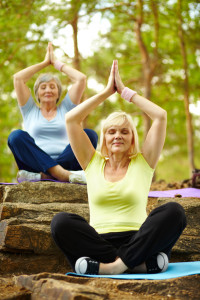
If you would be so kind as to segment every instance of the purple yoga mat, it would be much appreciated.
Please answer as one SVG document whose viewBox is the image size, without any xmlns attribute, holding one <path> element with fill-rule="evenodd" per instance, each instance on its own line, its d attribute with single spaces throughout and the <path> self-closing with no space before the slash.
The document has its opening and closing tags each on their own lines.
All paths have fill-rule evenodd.
<svg viewBox="0 0 200 300">
<path fill-rule="evenodd" d="M 39 180 L 33 180 L 29 182 L 33 182 L 46 181 L 49 181 L 61 183 L 70 183 L 68 182 L 64 182 L 56 180 L 50 179 L 43 179 Z M 0 182 L 0 185 L 16 185 L 20 183 L 18 182 L 14 183 Z"/>
<path fill-rule="evenodd" d="M 181 189 L 172 190 L 158 191 L 150 191 L 149 193 L 149 197 L 172 197 L 172 198 L 176 196 L 177 195 L 181 195 L 183 197 L 191 197 L 200 198 L 200 189 L 194 188 L 185 188 Z"/>
</svg>

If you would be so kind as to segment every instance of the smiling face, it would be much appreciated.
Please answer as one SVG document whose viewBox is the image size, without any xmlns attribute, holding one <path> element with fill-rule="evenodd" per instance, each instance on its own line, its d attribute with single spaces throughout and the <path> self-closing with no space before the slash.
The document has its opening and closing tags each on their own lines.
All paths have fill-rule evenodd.
<svg viewBox="0 0 200 300">
<path fill-rule="evenodd" d="M 129 158 L 134 157 L 140 152 L 138 136 L 136 128 L 134 124 L 131 116 L 124 112 L 121 111 L 117 112 L 113 112 L 103 121 L 101 130 L 100 141 L 100 152 L 103 157 L 109 157 L 109 151 L 127 151 L 129 148 L 128 152 Z"/>
<path fill-rule="evenodd" d="M 40 102 L 41 103 L 48 102 L 52 102 L 56 104 L 57 101 L 59 97 L 59 93 L 57 83 L 53 79 L 47 82 L 43 82 L 39 85 L 38 92 L 38 98 Z"/>
<path fill-rule="evenodd" d="M 108 154 L 125 153 L 127 152 L 127 156 L 130 151 L 130 150 L 134 143 L 134 140 L 133 133 L 130 126 L 127 121 L 124 124 L 120 125 L 114 125 L 108 128 L 105 133 L 105 145 L 107 149 L 108 153 Z"/>
<path fill-rule="evenodd" d="M 50 86 L 49 93 L 52 93 L 52 91 L 54 95 L 55 91 L 56 90 L 57 90 L 58 94 L 56 94 L 57 99 L 56 102 L 58 102 L 61 96 L 62 92 L 62 86 L 60 81 L 58 77 L 50 73 L 43 73 L 39 75 L 35 82 L 34 87 L 34 93 L 37 101 L 41 103 L 41 99 L 39 98 L 41 97 L 43 97 L 43 93 L 45 88 L 47 88 L 47 85 L 46 87 L 41 84 L 48 84 L 48 85 L 52 83 L 54 84 L 54 87 Z M 50 94 L 49 95 L 48 94 L 49 98 L 48 97 L 44 99 L 50 99 Z M 54 88 L 55 88 L 54 92 L 53 90 Z M 39 97 L 39 93 L 40 95 L 40 97 Z M 40 92 L 39 90 L 40 87 Z"/>
</svg>

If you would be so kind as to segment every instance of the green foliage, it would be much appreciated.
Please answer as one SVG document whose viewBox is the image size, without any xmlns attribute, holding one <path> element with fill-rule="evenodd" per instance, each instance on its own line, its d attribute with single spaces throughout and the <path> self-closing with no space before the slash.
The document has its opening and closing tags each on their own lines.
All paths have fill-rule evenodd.
<svg viewBox="0 0 200 300">
<path fill-rule="evenodd" d="M 74 21 L 78 21 L 78 32 L 84 22 L 89 25 L 96 14 L 101 15 L 102 21 L 106 19 L 111 24 L 106 33 L 99 32 L 95 42 L 97 46 L 92 56 L 80 57 L 81 63 L 81 71 L 105 86 L 113 59 L 118 59 L 119 63 L 120 74 L 126 85 L 142 94 L 144 93 L 144 82 L 142 60 L 134 29 L 139 13 L 138 1 L 125 0 L 122 4 L 121 0 L 95 1 L 83 0 L 79 1 L 71 0 L 50 1 L 32 0 L 1 0 L 0 5 L 0 65 L 1 69 L 0 76 L 1 85 L 0 92 L 0 181 L 15 181 L 17 169 L 12 155 L 7 145 L 7 139 L 9 134 L 13 129 L 20 128 L 22 124 L 22 118 L 18 109 L 15 94 L 13 90 L 13 74 L 26 67 L 41 61 L 44 57 L 49 35 L 58 46 L 59 32 L 68 25 L 72 25 Z M 177 1 L 143 0 L 143 14 L 142 37 L 151 60 L 155 57 L 155 20 L 153 12 L 153 3 L 158 4 L 158 60 L 151 86 L 151 100 L 166 109 L 168 113 L 168 124 L 166 141 L 161 160 L 157 168 L 157 179 L 162 178 L 166 180 L 180 180 L 188 177 L 187 141 L 186 132 L 186 121 L 183 97 L 184 90 L 183 71 L 183 62 L 181 54 L 178 32 Z M 190 99 L 192 103 L 197 103 L 199 95 L 200 34 L 200 6 L 199 1 L 182 0 L 182 12 L 184 35 L 187 53 L 189 76 Z M 115 100 L 108 100 L 97 108 L 87 119 L 87 126 L 96 129 L 99 134 L 99 122 L 113 110 L 124 110 L 131 114 L 136 122 L 141 141 L 143 132 L 143 121 L 141 113 L 134 106 L 124 102 L 117 94 Z M 196 167 L 200 167 L 200 163 L 198 155 L 200 144 L 199 125 L 199 116 L 193 116 Z M 86 90 L 84 98 L 91 96 L 96 92 L 94 87 Z M 73 63 L 73 58 L 65 54 L 64 58 L 67 63 Z M 66 90 L 69 83 L 61 74 L 60 76 Z M 31 90 L 36 77 L 28 83 Z M 62 38 L 68 38 L 64 32 Z"/>
</svg>

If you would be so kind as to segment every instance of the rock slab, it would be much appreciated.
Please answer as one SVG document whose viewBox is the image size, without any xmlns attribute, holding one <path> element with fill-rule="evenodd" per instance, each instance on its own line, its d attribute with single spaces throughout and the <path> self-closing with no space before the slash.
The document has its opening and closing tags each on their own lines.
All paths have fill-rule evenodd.
<svg viewBox="0 0 200 300">
<path fill-rule="evenodd" d="M 50 225 L 53 216 L 61 211 L 65 211 L 78 214 L 89 220 L 89 212 L 87 200 L 87 191 L 86 186 L 66 183 L 44 182 L 31 183 L 25 182 L 17 185 L 0 185 L 0 295 L 0 299 L 55 299 L 153 299 L 199 299 L 200 276 L 197 275 L 162 281 L 136 280 L 132 281 L 105 279 L 94 279 L 69 277 L 61 274 L 72 271 L 64 256 L 56 246 L 51 238 Z M 176 201 L 185 208 L 188 224 L 181 237 L 173 249 L 172 254 L 172 261 L 191 261 L 200 260 L 200 198 L 180 198 L 149 198 L 147 209 L 148 213 L 154 208 L 170 201 Z"/>
</svg>

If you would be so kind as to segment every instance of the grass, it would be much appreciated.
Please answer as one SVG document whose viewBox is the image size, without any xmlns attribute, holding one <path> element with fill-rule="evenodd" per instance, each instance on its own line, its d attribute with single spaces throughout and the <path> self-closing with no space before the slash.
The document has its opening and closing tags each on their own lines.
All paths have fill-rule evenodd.
<svg viewBox="0 0 200 300">
<path fill-rule="evenodd" d="M 181 181 L 187 179 L 191 178 L 191 174 L 190 173 L 188 159 L 185 157 L 181 157 L 178 155 L 173 155 L 158 163 L 156 170 L 156 180 L 164 179 L 167 182 Z M 200 168 L 200 158 L 197 157 L 195 158 L 196 168 Z"/>
</svg>

